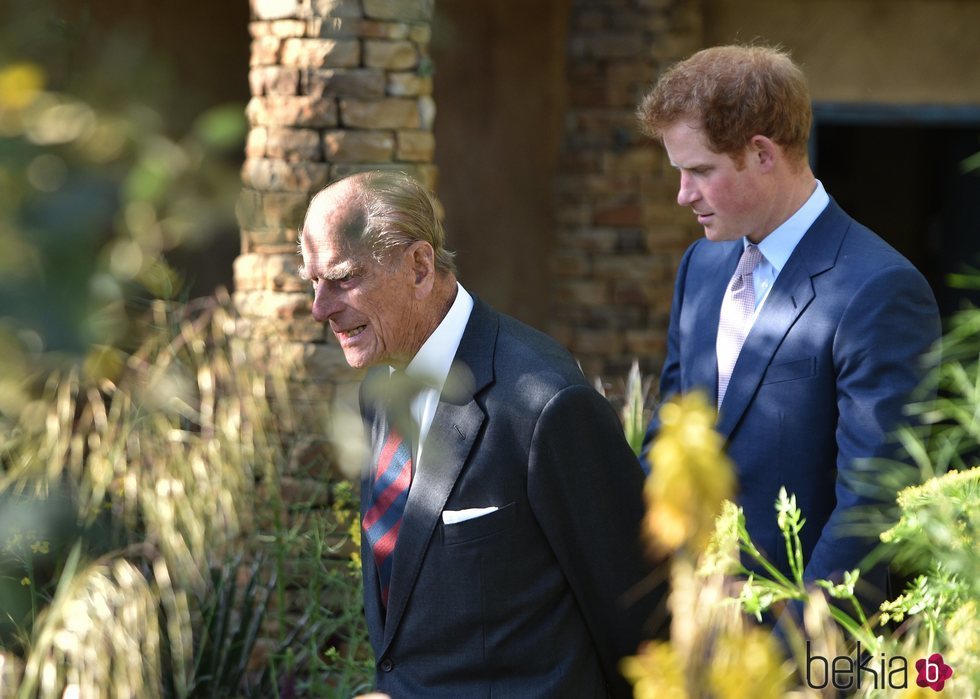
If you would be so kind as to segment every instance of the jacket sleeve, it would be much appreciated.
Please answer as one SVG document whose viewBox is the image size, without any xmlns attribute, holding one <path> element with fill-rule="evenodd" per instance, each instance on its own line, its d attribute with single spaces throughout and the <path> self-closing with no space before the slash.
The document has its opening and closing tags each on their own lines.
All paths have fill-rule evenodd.
<svg viewBox="0 0 980 699">
<path fill-rule="evenodd" d="M 667 352 L 661 373 L 659 388 L 659 404 L 662 404 L 681 392 L 682 388 L 681 373 L 680 313 L 683 302 L 688 266 L 695 249 L 701 241 L 697 241 L 688 248 L 681 260 L 676 277 L 671 307 L 668 332 Z M 654 412 L 646 431 L 640 455 L 641 468 L 649 473 L 648 453 L 659 430 L 660 423 L 657 411 Z"/>
<path fill-rule="evenodd" d="M 544 408 L 534 430 L 529 461 L 528 494 L 531 506 L 558 560 L 592 636 L 612 696 L 630 697 L 632 692 L 617 668 L 621 657 L 635 653 L 641 641 L 656 636 L 665 626 L 664 598 L 666 566 L 655 566 L 644 554 L 640 533 L 644 509 L 642 494 L 643 474 L 626 441 L 618 418 L 608 402 L 588 385 L 574 385 L 559 391 Z"/>
</svg>

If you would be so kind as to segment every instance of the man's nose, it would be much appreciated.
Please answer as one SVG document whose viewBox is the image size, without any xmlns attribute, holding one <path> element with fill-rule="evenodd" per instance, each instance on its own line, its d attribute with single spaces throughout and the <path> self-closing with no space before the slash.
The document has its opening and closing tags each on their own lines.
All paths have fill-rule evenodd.
<svg viewBox="0 0 980 699">
<path fill-rule="evenodd" d="M 677 203 L 681 206 L 689 206 L 699 199 L 699 193 L 690 176 L 681 172 L 679 191 L 677 197 Z"/>
<path fill-rule="evenodd" d="M 314 297 L 311 311 L 314 319 L 318 322 L 326 322 L 333 315 L 339 311 L 340 305 L 338 296 L 331 288 L 329 281 L 325 280 L 319 280 L 314 290 Z"/>
</svg>

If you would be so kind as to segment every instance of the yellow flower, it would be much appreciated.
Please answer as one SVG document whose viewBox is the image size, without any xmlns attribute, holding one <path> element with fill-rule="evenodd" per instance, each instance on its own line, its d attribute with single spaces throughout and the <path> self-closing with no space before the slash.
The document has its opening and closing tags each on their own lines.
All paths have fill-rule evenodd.
<svg viewBox="0 0 980 699">
<path fill-rule="evenodd" d="M 31 582 L 29 578 L 25 576 L 20 581 L 21 586 L 30 586 Z"/>
<path fill-rule="evenodd" d="M 648 508 L 646 522 L 647 533 L 656 551 L 672 552 L 687 544 L 696 554 L 703 549 L 713 531 L 715 518 L 720 514 L 723 501 L 731 498 L 734 490 L 734 468 L 723 451 L 723 440 L 714 429 L 715 412 L 699 392 L 675 398 L 661 407 L 660 414 L 661 428 L 650 452 L 651 472 L 644 487 Z"/>
<path fill-rule="evenodd" d="M 43 87 L 44 75 L 39 67 L 30 63 L 15 63 L 0 69 L 0 109 L 9 109 L 18 110 L 29 106 L 37 97 Z"/>
<path fill-rule="evenodd" d="M 697 573 L 700 577 L 706 577 L 717 574 L 726 575 L 734 575 L 742 570 L 739 554 L 739 528 L 743 525 L 744 515 L 742 509 L 729 500 L 722 502 L 722 511 L 716 519 L 714 528 L 705 550 L 700 558 Z"/>
<path fill-rule="evenodd" d="M 708 680 L 712 696 L 722 699 L 780 699 L 785 696 L 789 673 L 783 669 L 783 660 L 770 631 L 757 628 L 750 628 L 739 634 L 726 634 L 717 641 L 711 663 Z"/>
<path fill-rule="evenodd" d="M 663 696 L 681 699 L 687 696 L 683 664 L 675 650 L 669 643 L 657 642 L 649 642 L 640 647 L 639 655 L 625 657 L 620 662 L 620 672 L 633 686 L 633 699 L 658 699 Z"/>
<path fill-rule="evenodd" d="M 38 553 L 45 554 L 49 553 L 50 548 L 49 541 L 39 540 L 32 543 L 31 547 L 32 553 Z"/>
</svg>

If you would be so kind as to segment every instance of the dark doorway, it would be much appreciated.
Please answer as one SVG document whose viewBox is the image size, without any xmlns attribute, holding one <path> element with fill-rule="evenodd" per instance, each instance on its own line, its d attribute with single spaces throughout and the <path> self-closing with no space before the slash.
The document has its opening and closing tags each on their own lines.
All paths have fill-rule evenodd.
<svg viewBox="0 0 980 699">
<path fill-rule="evenodd" d="M 980 169 L 969 173 L 963 164 L 980 150 L 980 113 L 963 112 L 944 115 L 942 110 L 890 111 L 886 108 L 863 112 L 853 107 L 848 110 L 817 107 L 811 154 L 815 172 L 828 191 L 847 212 L 879 234 L 912 261 L 924 273 L 935 293 L 944 318 L 969 302 L 980 306 L 980 292 L 950 287 L 948 275 L 980 270 Z"/>
</svg>

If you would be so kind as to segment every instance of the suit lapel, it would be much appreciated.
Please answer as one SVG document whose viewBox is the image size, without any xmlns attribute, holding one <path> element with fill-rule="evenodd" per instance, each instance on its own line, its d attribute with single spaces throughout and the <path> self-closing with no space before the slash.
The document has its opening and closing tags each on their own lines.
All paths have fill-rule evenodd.
<svg viewBox="0 0 980 699">
<path fill-rule="evenodd" d="M 693 335 L 694 341 L 690 348 L 690 381 L 686 383 L 684 390 L 703 389 L 708 393 L 710 401 L 715 404 L 717 399 L 718 379 L 716 340 L 722 302 L 729 282 L 736 268 L 744 246 L 739 242 L 734 244 L 720 243 L 708 243 L 708 251 L 712 245 L 727 246 L 728 250 L 721 250 L 718 263 L 711 259 L 705 289 L 706 293 L 701 296 L 702 302 L 690 312 L 697 328 Z"/>
<path fill-rule="evenodd" d="M 720 411 L 717 429 L 723 437 L 728 438 L 751 402 L 773 357 L 789 330 L 816 296 L 812 278 L 833 267 L 849 220 L 832 200 L 801 240 L 780 273 L 753 326 L 740 352 Z"/>
<path fill-rule="evenodd" d="M 423 459 L 412 483 L 393 559 L 388 608 L 381 653 L 385 653 L 393 639 L 410 598 L 424 557 L 449 496 L 473 448 L 486 415 L 474 398 L 493 379 L 492 362 L 499 320 L 497 316 L 479 300 L 474 299 L 474 306 L 426 440 Z"/>
</svg>

